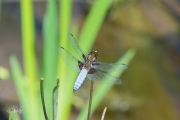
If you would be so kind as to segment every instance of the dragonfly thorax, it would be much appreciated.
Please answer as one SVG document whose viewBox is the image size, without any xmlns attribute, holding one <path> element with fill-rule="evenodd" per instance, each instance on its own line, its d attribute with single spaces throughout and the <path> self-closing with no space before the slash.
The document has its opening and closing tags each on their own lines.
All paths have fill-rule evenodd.
<svg viewBox="0 0 180 120">
<path fill-rule="evenodd" d="M 91 54 L 88 55 L 88 60 L 93 62 L 94 61 L 97 59 L 98 55 L 97 51 L 93 51 L 89 53 Z"/>
</svg>

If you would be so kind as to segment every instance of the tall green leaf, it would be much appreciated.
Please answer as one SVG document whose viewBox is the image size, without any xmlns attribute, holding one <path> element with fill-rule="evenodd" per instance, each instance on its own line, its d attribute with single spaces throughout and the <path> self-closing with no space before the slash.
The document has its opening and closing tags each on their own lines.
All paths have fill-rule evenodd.
<svg viewBox="0 0 180 120">
<path fill-rule="evenodd" d="M 20 104 L 23 108 L 23 118 L 27 120 L 29 120 L 29 116 L 30 118 L 28 111 L 29 111 L 28 108 L 29 110 L 28 104 L 28 100 L 27 100 L 28 98 L 26 93 L 24 83 L 26 82 L 23 79 L 23 77 L 21 69 L 17 59 L 16 56 L 12 55 L 11 54 L 10 59 L 11 71 L 12 75 L 15 85 L 18 96 L 20 103 Z"/>
<path fill-rule="evenodd" d="M 53 89 L 56 83 L 57 64 L 57 55 L 58 41 L 57 22 L 57 1 L 55 0 L 51 0 L 47 1 L 47 4 L 45 16 L 43 22 L 43 37 L 44 41 L 43 42 L 43 52 L 42 71 L 42 76 L 44 79 L 44 84 L 45 102 L 47 112 L 49 119 L 53 119 L 53 112 L 52 114 L 53 109 L 52 102 L 53 102 L 51 98 L 53 97 Z"/>
<path fill-rule="evenodd" d="M 58 72 L 60 79 L 60 84 L 58 96 L 58 112 L 57 119 L 60 120 L 67 120 L 69 116 L 71 106 L 72 90 L 73 83 L 68 78 L 68 74 L 66 69 L 66 65 L 65 65 L 63 60 L 60 57 L 59 62 L 59 68 Z M 66 46 L 68 38 L 67 38 L 69 30 L 70 25 L 71 13 L 71 0 L 62 0 L 59 2 L 60 8 L 60 24 L 59 28 L 60 32 L 60 46 L 62 46 L 66 48 Z"/>
<path fill-rule="evenodd" d="M 34 46 L 35 40 L 35 34 L 34 21 L 33 8 L 32 1 L 30 0 L 22 0 L 20 1 L 21 13 L 21 29 L 22 33 L 23 57 L 24 67 L 26 79 L 28 84 L 27 87 L 27 92 L 28 98 L 27 98 L 29 106 L 29 112 L 28 112 L 31 117 L 31 119 L 35 120 L 38 119 L 39 113 L 38 101 L 37 96 L 38 96 L 37 92 L 36 83 L 37 78 L 36 65 L 35 50 Z M 29 117 L 28 119 L 30 119 Z"/>
</svg>

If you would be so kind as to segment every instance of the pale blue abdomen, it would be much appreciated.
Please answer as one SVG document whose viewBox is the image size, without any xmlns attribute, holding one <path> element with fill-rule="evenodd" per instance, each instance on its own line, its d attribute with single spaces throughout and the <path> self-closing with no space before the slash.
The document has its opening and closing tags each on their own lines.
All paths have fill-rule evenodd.
<svg viewBox="0 0 180 120">
<path fill-rule="evenodd" d="M 86 69 L 82 69 L 76 80 L 74 85 L 73 92 L 75 92 L 78 88 L 79 90 L 80 85 L 81 86 L 85 79 L 88 72 Z"/>
</svg>

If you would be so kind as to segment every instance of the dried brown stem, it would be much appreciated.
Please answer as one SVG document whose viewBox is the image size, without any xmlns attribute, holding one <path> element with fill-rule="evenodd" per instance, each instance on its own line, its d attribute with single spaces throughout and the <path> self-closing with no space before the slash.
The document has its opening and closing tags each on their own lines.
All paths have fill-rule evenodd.
<svg viewBox="0 0 180 120">
<path fill-rule="evenodd" d="M 91 115 L 91 111 L 92 101 L 93 90 L 93 86 L 94 82 L 92 80 L 91 82 L 90 93 L 89 104 L 88 111 L 88 115 L 87 120 L 90 120 Z"/>
<path fill-rule="evenodd" d="M 103 113 L 101 119 L 102 120 L 104 120 L 105 115 L 107 108 L 106 106 L 103 111 Z"/>
</svg>

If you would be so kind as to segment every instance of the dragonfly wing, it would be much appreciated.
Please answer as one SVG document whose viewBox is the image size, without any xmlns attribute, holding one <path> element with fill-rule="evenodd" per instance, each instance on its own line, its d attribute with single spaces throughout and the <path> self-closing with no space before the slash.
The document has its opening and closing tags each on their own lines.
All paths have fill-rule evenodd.
<svg viewBox="0 0 180 120">
<path fill-rule="evenodd" d="M 87 77 L 91 80 L 97 82 L 99 82 L 107 84 L 122 84 L 122 80 L 121 82 L 120 78 L 113 76 L 110 75 L 97 70 L 94 74 L 88 74 Z"/>
<path fill-rule="evenodd" d="M 121 71 L 127 69 L 128 68 L 127 65 L 122 63 L 123 64 L 113 63 L 108 63 L 100 62 L 96 62 L 95 66 L 94 64 L 93 67 L 95 69 L 100 70 L 106 72 L 111 72 L 121 70 Z"/>
<path fill-rule="evenodd" d="M 58 49 L 59 53 L 64 61 L 67 65 L 68 67 L 77 72 L 80 72 L 80 67 L 79 69 L 78 62 L 79 60 L 71 54 L 64 48 L 63 47 L 59 47 Z"/>
<path fill-rule="evenodd" d="M 84 60 L 83 56 L 83 54 L 85 58 L 86 55 L 80 47 L 76 41 L 76 40 L 72 34 L 68 34 L 68 37 L 73 48 L 81 59 Z"/>
</svg>

